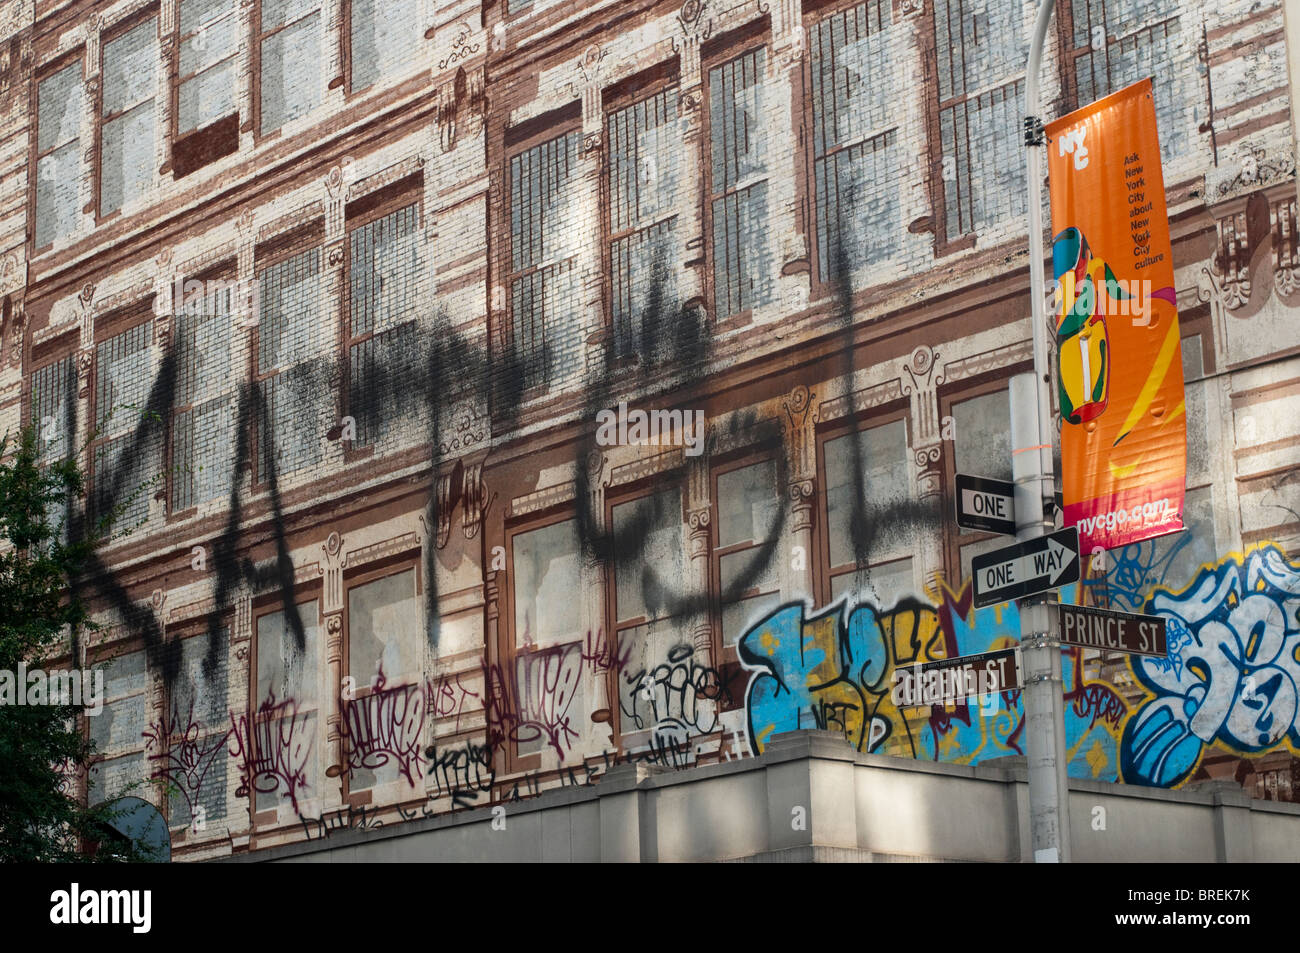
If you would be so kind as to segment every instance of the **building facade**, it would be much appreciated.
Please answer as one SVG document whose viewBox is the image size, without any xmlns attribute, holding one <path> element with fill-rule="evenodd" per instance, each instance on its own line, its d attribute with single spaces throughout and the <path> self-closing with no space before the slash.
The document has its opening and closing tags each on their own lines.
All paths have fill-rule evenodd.
<svg viewBox="0 0 1300 953">
<path fill-rule="evenodd" d="M 895 666 L 1015 644 L 1016 607 L 971 608 L 970 560 L 1002 539 L 958 529 L 951 515 L 954 473 L 1010 476 L 1008 379 L 1032 368 L 1022 118 L 1030 2 L 995 0 L 593 0 L 73 0 L 0 2 L 0 426 L 37 425 L 45 455 L 80 454 L 94 511 L 121 507 L 120 528 L 85 585 L 102 625 L 63 659 L 106 668 L 107 709 L 85 725 L 102 756 L 82 785 L 91 799 L 142 792 L 167 813 L 178 858 L 197 859 L 284 845 L 361 816 L 388 825 L 589 783 L 629 759 L 679 768 L 755 756 L 775 734 L 809 727 L 841 731 L 859 751 L 968 764 L 1023 753 L 1018 692 L 979 706 L 899 710 L 888 697 Z M 1177 619 L 1168 660 L 1066 652 L 1067 751 L 1072 777 L 1166 787 L 1226 778 L 1260 799 L 1295 800 L 1300 733 L 1300 560 L 1300 242 L 1296 229 L 1294 61 L 1281 1 L 1075 0 L 1058 4 L 1043 75 L 1049 118 L 1152 75 L 1175 260 L 1188 434 L 1186 532 L 1099 556 L 1066 598 Z"/>
</svg>

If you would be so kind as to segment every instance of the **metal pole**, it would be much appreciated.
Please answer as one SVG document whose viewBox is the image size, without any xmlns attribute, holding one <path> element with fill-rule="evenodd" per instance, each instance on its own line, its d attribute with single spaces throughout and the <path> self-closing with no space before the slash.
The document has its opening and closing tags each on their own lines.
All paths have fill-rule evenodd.
<svg viewBox="0 0 1300 953">
<path fill-rule="evenodd" d="M 1046 307 L 1041 184 L 1043 177 L 1039 79 L 1044 44 L 1055 0 L 1042 0 L 1032 33 L 1025 87 L 1025 128 L 1031 295 L 1031 313 L 1034 372 L 1012 379 L 1010 393 L 1017 539 L 1022 541 L 1043 536 L 1054 528 L 1053 427 L 1049 389 L 1051 378 Z M 1031 843 L 1035 862 L 1069 862 L 1070 853 L 1067 767 L 1064 756 L 1065 748 L 1062 673 L 1054 593 L 1021 600 L 1021 653 L 1024 670 L 1023 696 L 1029 783 Z"/>
</svg>

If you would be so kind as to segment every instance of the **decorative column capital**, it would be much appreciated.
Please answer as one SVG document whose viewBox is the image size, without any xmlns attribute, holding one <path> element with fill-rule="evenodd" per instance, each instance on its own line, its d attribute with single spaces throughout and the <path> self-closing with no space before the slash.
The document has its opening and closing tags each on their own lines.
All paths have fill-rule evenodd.
<svg viewBox="0 0 1300 953">
<path fill-rule="evenodd" d="M 706 556 L 709 550 L 711 531 L 711 508 L 707 505 L 688 511 L 686 521 L 688 532 L 689 555 L 692 560 Z"/>
<path fill-rule="evenodd" d="M 939 496 L 942 488 L 942 475 L 941 471 L 942 447 L 941 442 L 914 448 L 914 458 L 917 470 L 918 498 L 924 500 Z"/>
<path fill-rule="evenodd" d="M 327 617 L 335 613 L 341 613 L 344 607 L 343 590 L 343 571 L 347 561 L 342 549 L 343 538 L 336 532 L 331 532 L 321 547 L 324 558 L 324 563 L 318 571 L 323 578 L 321 608 L 322 615 Z"/>
<path fill-rule="evenodd" d="M 1297 196 L 1292 190 L 1272 204 L 1271 213 L 1274 253 L 1274 284 L 1279 295 L 1288 297 L 1300 289 L 1300 233 L 1297 229 Z"/>
<path fill-rule="evenodd" d="M 791 532 L 800 533 L 811 529 L 813 504 L 815 493 L 815 480 L 811 478 L 792 481 L 787 488 L 792 509 Z"/>
<path fill-rule="evenodd" d="M 90 381 L 93 364 L 93 349 L 83 348 L 78 352 L 76 360 L 78 383 L 78 399 L 89 399 L 90 393 Z"/>
</svg>

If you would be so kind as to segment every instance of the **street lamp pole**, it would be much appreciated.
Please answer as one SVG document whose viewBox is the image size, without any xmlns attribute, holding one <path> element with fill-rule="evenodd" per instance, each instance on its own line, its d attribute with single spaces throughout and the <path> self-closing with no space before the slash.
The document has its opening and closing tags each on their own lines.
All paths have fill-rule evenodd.
<svg viewBox="0 0 1300 953">
<path fill-rule="evenodd" d="M 1011 383 L 1012 474 L 1015 485 L 1016 536 L 1019 542 L 1044 536 L 1054 529 L 1053 424 L 1049 391 L 1051 376 L 1047 321 L 1041 189 L 1043 173 L 1040 79 L 1043 48 L 1055 0 L 1041 0 L 1031 40 L 1025 85 L 1025 129 L 1033 358 L 1034 373 L 1017 376 Z M 1063 687 L 1055 593 L 1021 599 L 1020 637 L 1024 678 L 1023 696 L 1029 788 L 1031 843 L 1035 862 L 1069 862 L 1070 856 L 1067 767 L 1065 756 Z"/>
</svg>

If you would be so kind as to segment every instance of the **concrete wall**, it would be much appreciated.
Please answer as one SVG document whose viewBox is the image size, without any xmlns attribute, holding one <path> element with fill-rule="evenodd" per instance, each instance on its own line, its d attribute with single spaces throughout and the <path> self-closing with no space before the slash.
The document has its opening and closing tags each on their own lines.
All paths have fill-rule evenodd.
<svg viewBox="0 0 1300 953">
<path fill-rule="evenodd" d="M 968 767 L 859 753 L 831 733 L 799 732 L 777 737 L 760 758 L 675 772 L 641 766 L 620 766 L 594 786 L 547 793 L 532 801 L 493 810 L 475 810 L 412 823 L 400 829 L 340 830 L 323 840 L 265 850 L 239 860 L 318 862 L 487 862 L 928 861 L 1029 862 L 1026 771 L 1021 758 Z M 1199 788 L 1171 791 L 1076 780 L 1071 783 L 1072 844 L 1076 862 L 1293 862 L 1300 857 L 1300 806 L 1252 801 L 1237 787 L 1216 781 Z"/>
</svg>

